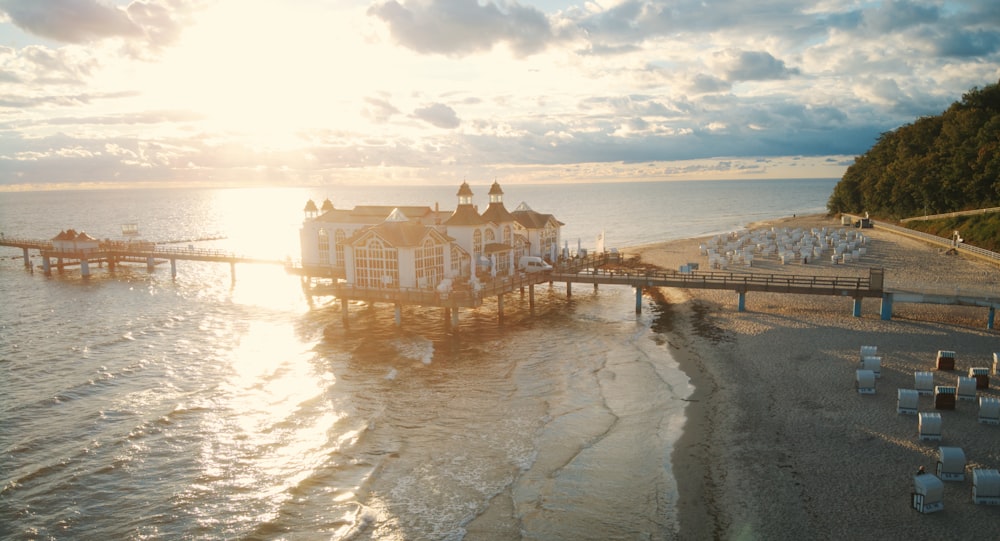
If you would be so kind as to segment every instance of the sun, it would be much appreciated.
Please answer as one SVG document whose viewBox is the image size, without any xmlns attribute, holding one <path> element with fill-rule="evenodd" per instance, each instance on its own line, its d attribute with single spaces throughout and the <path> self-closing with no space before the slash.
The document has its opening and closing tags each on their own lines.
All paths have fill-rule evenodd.
<svg viewBox="0 0 1000 541">
<path fill-rule="evenodd" d="M 371 71 L 374 60 L 365 56 L 378 53 L 365 43 L 358 26 L 366 21 L 364 10 L 356 7 L 334 8 L 308 2 L 294 4 L 294 10 L 274 3 L 221 0 L 200 14 L 195 25 L 187 28 L 177 46 L 165 52 L 163 58 L 150 71 L 143 95 L 170 110 L 189 110 L 200 115 L 205 131 L 269 150 L 278 150 L 304 145 L 306 134 L 314 130 L 357 128 L 363 120 L 360 114 L 366 95 L 372 92 L 361 75 Z"/>
</svg>

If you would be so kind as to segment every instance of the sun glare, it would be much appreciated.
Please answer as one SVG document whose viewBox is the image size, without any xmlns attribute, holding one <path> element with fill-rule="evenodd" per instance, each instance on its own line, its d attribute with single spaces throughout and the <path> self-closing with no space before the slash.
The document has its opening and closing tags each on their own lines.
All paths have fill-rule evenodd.
<svg viewBox="0 0 1000 541">
<path fill-rule="evenodd" d="M 322 12 L 283 9 L 273 4 L 224 0 L 206 9 L 198 20 L 198 24 L 187 29 L 178 45 L 165 53 L 165 57 L 151 71 L 145 94 L 168 109 L 189 109 L 204 116 L 206 131 L 237 138 L 254 148 L 282 150 L 302 146 L 305 131 L 359 123 L 364 92 L 359 86 L 359 75 L 370 71 L 372 64 L 359 55 L 361 35 L 353 22 L 359 13 L 355 11 L 331 12 L 328 8 Z"/>
</svg>

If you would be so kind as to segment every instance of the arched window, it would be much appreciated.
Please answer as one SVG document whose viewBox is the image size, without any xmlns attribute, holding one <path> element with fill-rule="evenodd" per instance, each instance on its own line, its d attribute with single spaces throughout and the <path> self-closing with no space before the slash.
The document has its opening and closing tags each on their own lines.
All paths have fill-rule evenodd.
<svg viewBox="0 0 1000 541">
<path fill-rule="evenodd" d="M 476 257 L 482 254 L 483 250 L 483 236 L 481 230 L 475 229 L 473 236 L 473 256 Z"/>
<path fill-rule="evenodd" d="M 325 265 L 330 265 L 329 246 L 329 235 L 325 229 L 320 229 L 318 233 L 318 255 L 320 264 Z"/>
<path fill-rule="evenodd" d="M 398 254 L 395 248 L 385 246 L 379 238 L 371 238 L 362 246 L 355 249 L 355 283 L 358 287 L 381 288 L 397 288 L 399 283 L 398 262 Z"/>
<path fill-rule="evenodd" d="M 503 243 L 509 246 L 512 245 L 512 233 L 511 228 L 508 224 L 503 227 Z"/>
<path fill-rule="evenodd" d="M 444 271 L 443 245 L 435 244 L 431 239 L 427 239 L 424 243 L 421 249 L 416 250 L 416 278 L 418 287 L 429 288 L 436 286 L 443 277 Z"/>
</svg>

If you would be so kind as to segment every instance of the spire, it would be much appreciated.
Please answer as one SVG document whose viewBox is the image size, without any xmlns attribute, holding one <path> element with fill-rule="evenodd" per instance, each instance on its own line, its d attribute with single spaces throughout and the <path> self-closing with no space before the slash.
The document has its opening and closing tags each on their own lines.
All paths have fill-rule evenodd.
<svg viewBox="0 0 1000 541">
<path fill-rule="evenodd" d="M 326 198 L 323 202 L 322 204 L 321 211 L 325 213 L 335 208 L 332 202 L 329 198 Z"/>
<path fill-rule="evenodd" d="M 490 203 L 502 203 L 503 190 L 501 188 L 498 182 L 495 180 L 491 187 L 489 193 Z"/>
<path fill-rule="evenodd" d="M 459 205 L 471 205 L 473 193 L 470 187 L 466 181 L 464 180 L 457 193 Z"/>
</svg>

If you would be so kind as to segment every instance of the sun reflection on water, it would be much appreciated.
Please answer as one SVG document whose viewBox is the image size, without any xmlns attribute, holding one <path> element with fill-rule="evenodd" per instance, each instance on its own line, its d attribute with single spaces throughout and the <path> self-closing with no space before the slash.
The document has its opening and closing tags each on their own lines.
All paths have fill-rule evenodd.
<svg viewBox="0 0 1000 541">
<path fill-rule="evenodd" d="M 278 515 L 281 505 L 293 497 L 296 487 L 305 482 L 326 464 L 332 448 L 343 443 L 331 430 L 346 414 L 335 410 L 325 397 L 327 386 L 334 382 L 332 374 L 317 371 L 309 345 L 301 342 L 290 324 L 253 321 L 226 358 L 229 375 L 220 385 L 210 414 L 206 417 L 199 461 L 201 487 L 192 487 L 197 492 L 237 495 L 228 501 L 215 503 L 220 507 L 201 509 L 203 515 L 229 516 L 237 523 L 258 524 L 272 520 Z M 219 485 L 229 487 L 219 491 Z"/>
</svg>

